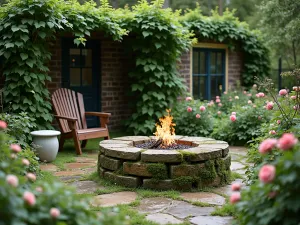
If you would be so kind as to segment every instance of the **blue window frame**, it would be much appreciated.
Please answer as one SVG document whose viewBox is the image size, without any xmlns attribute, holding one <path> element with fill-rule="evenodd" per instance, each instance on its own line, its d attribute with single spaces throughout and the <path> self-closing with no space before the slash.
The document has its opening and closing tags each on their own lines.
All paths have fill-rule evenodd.
<svg viewBox="0 0 300 225">
<path fill-rule="evenodd" d="M 197 48 L 193 48 L 192 65 L 192 90 L 194 99 L 208 100 L 213 99 L 218 95 L 220 96 L 223 91 L 224 91 L 225 87 L 225 49 L 215 49 Z"/>
</svg>

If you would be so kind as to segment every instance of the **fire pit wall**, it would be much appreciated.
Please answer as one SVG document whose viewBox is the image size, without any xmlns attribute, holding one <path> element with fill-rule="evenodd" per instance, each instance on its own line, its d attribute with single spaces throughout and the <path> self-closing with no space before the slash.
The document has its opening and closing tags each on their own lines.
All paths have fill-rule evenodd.
<svg viewBox="0 0 300 225">
<path fill-rule="evenodd" d="M 176 143 L 190 145 L 191 148 L 183 150 L 163 150 L 141 149 L 134 146 L 149 141 L 155 137 L 139 136 L 128 136 L 100 142 L 100 148 L 98 160 L 98 170 L 99 176 L 109 180 L 119 185 L 133 188 L 140 187 L 163 190 L 175 189 L 178 190 L 185 190 L 193 188 L 200 188 L 218 186 L 228 183 L 230 178 L 230 169 L 231 159 L 227 142 L 214 140 L 209 138 L 176 136 Z"/>
</svg>

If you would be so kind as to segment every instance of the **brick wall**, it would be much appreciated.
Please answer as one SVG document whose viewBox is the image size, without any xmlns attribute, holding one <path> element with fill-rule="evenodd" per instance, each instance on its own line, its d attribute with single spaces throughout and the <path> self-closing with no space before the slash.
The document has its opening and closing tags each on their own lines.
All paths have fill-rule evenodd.
<svg viewBox="0 0 300 225">
<path fill-rule="evenodd" d="M 190 60 L 190 51 L 183 53 L 181 57 L 181 61 L 179 63 L 179 72 L 180 76 L 184 79 L 185 83 L 185 84 L 187 87 L 187 92 L 190 92 Z"/>
<path fill-rule="evenodd" d="M 46 85 L 51 94 L 57 89 L 61 87 L 62 81 L 62 76 L 61 71 L 62 65 L 61 52 L 62 54 L 61 43 L 61 39 L 62 38 L 58 37 L 57 38 L 55 41 L 51 42 L 49 48 L 50 48 L 51 58 L 51 59 L 48 65 L 50 70 L 49 74 L 51 77 L 51 82 L 47 82 Z"/>
</svg>

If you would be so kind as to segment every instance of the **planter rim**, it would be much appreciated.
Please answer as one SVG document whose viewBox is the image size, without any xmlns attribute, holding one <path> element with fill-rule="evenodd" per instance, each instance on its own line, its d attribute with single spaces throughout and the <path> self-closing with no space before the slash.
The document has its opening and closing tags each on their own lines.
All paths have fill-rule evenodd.
<svg viewBox="0 0 300 225">
<path fill-rule="evenodd" d="M 60 131 L 50 130 L 36 130 L 38 131 L 33 131 L 32 130 L 31 135 L 36 136 L 42 136 L 46 137 L 49 136 L 47 137 L 53 136 L 57 136 L 61 134 L 61 132 Z"/>
</svg>

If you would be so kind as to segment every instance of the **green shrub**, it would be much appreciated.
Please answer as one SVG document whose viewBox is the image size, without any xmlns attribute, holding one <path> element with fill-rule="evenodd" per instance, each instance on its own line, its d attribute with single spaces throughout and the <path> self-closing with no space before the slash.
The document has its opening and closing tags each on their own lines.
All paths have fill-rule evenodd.
<svg viewBox="0 0 300 225">
<path fill-rule="evenodd" d="M 266 156 L 265 163 L 274 154 L 273 151 L 280 151 L 280 156 L 277 156 L 271 163 L 276 169 L 275 179 L 268 182 L 256 181 L 254 184 L 242 191 L 241 197 L 241 201 L 236 204 L 236 219 L 235 224 L 244 225 L 251 225 L 255 224 L 264 225 L 292 225 L 300 223 L 300 219 L 299 215 L 300 211 L 300 197 L 299 193 L 300 187 L 300 146 L 298 145 L 290 150 L 272 150 L 272 152 L 263 156 L 265 158 Z"/>
<path fill-rule="evenodd" d="M 34 118 L 30 117 L 26 112 L 22 112 L 18 114 L 1 113 L 0 116 L 0 120 L 4 121 L 6 122 L 8 127 L 5 131 L 12 139 L 9 141 L 12 143 L 16 143 L 22 146 L 23 147 L 27 147 L 31 144 L 32 140 L 31 134 L 29 133 L 37 128 L 37 126 Z"/>
<path fill-rule="evenodd" d="M 12 150 L 6 145 L 7 139 L 3 132 L 4 131 L 0 131 L 0 217 L 1 219 L 0 224 L 11 225 L 38 225 L 42 224 L 53 225 L 87 225 L 122 225 L 126 224 L 123 218 L 116 211 L 112 214 L 110 210 L 102 210 L 100 217 L 93 211 L 89 209 L 89 205 L 87 201 L 75 194 L 74 190 L 67 188 L 64 184 L 55 182 L 38 182 L 34 184 L 25 177 L 27 168 L 23 165 L 20 153 L 15 153 L 19 156 L 11 158 Z"/>
<path fill-rule="evenodd" d="M 206 103 L 196 100 L 186 100 L 177 103 L 173 108 L 171 114 L 173 115 L 175 124 L 176 124 L 175 130 L 176 134 L 180 135 L 195 136 L 205 136 L 205 137 L 209 136 L 213 128 L 213 121 L 212 114 L 209 109 Z M 205 111 L 200 111 L 201 106 L 205 107 Z M 188 112 L 188 107 L 192 108 L 192 112 Z M 200 118 L 195 117 L 200 114 Z"/>
<path fill-rule="evenodd" d="M 40 168 L 38 160 L 40 160 L 39 159 L 34 151 L 30 148 L 26 148 L 22 150 L 17 156 L 23 159 L 27 159 L 30 163 L 27 169 L 27 172 L 30 172 L 35 174 L 38 175 L 40 174 Z"/>
</svg>

